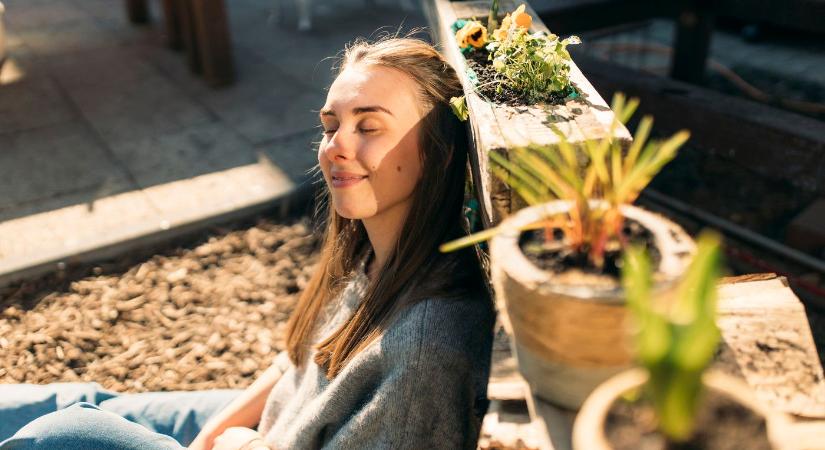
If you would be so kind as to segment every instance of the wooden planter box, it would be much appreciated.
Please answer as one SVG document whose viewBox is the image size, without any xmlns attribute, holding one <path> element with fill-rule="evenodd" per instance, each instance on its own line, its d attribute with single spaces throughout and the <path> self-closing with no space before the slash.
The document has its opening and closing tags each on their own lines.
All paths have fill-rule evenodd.
<svg viewBox="0 0 825 450">
<path fill-rule="evenodd" d="M 570 63 L 570 79 L 581 96 L 562 105 L 552 105 L 540 104 L 517 107 L 488 103 L 472 91 L 473 87 L 467 75 L 467 65 L 450 27 L 456 19 L 487 18 L 490 5 L 490 0 L 478 1 L 451 2 L 446 0 L 424 0 L 424 9 L 429 22 L 433 41 L 439 45 L 444 55 L 458 72 L 463 84 L 470 116 L 471 141 L 473 149 L 471 156 L 474 183 L 481 206 L 481 215 L 485 227 L 496 225 L 505 217 L 522 206 L 522 202 L 508 186 L 493 176 L 489 170 L 489 151 L 498 150 L 506 156 L 508 149 L 532 144 L 557 145 L 560 139 L 552 130 L 549 125 L 553 124 L 561 130 L 570 144 L 579 145 L 586 140 L 596 140 L 607 137 L 614 117 L 613 112 L 574 63 Z M 533 17 L 532 31 L 549 31 L 528 3 L 523 1 L 501 0 L 499 12 L 504 15 L 523 3 L 527 5 L 526 11 Z M 614 137 L 628 144 L 632 139 L 626 127 L 619 125 L 614 132 Z"/>
</svg>

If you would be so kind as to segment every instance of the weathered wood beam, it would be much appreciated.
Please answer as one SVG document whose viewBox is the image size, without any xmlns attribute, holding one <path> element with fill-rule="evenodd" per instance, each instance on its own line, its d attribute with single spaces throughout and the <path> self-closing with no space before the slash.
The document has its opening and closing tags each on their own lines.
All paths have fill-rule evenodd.
<svg viewBox="0 0 825 450">
<path fill-rule="evenodd" d="M 804 306 L 789 287 L 784 277 L 754 281 L 733 280 L 719 285 L 718 314 L 717 322 L 722 332 L 723 344 L 715 362 L 716 367 L 729 373 L 744 378 L 754 391 L 759 400 L 778 410 L 803 417 L 825 419 L 825 378 L 807 318 Z"/>
<path fill-rule="evenodd" d="M 619 91 L 641 99 L 640 112 L 655 115 L 657 131 L 670 132 L 684 128 L 691 130 L 691 142 L 700 148 L 715 152 L 769 178 L 785 180 L 802 189 L 825 194 L 825 124 L 820 121 L 748 100 L 727 95 L 686 83 L 633 70 L 611 62 L 578 53 L 573 49 L 573 57 L 604 97 Z"/>
</svg>

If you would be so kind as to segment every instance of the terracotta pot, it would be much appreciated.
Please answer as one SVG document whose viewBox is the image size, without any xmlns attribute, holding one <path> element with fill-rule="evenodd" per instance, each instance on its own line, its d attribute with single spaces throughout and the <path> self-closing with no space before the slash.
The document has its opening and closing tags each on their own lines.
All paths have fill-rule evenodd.
<svg viewBox="0 0 825 450">
<path fill-rule="evenodd" d="M 493 281 L 503 322 L 514 337 L 514 351 L 521 372 L 535 394 L 552 403 L 576 410 L 592 390 L 603 381 L 629 366 L 633 360 L 626 342 L 627 331 L 625 323 L 627 313 L 619 280 L 608 276 L 588 275 L 571 282 L 568 274 L 556 274 L 539 269 L 525 257 L 518 244 L 520 228 L 543 218 L 568 211 L 572 204 L 568 201 L 556 201 L 523 209 L 501 222 L 501 232 L 491 240 L 491 268 Z M 661 254 L 661 261 L 655 276 L 654 295 L 668 295 L 682 276 L 695 250 L 695 243 L 679 226 L 660 216 L 632 206 L 626 206 L 621 209 L 626 219 L 634 220 L 650 231 Z"/>
<path fill-rule="evenodd" d="M 572 437 L 574 450 L 611 450 L 604 431 L 607 415 L 614 402 L 623 394 L 644 384 L 649 377 L 644 369 L 635 368 L 620 373 L 603 383 L 587 398 L 575 420 Z M 775 450 L 789 450 L 796 447 L 781 437 L 791 424 L 788 417 L 784 414 L 769 410 L 756 401 L 753 393 L 745 383 L 724 373 L 710 370 L 703 375 L 704 386 L 710 393 L 719 391 L 766 420 L 768 439 Z"/>
</svg>

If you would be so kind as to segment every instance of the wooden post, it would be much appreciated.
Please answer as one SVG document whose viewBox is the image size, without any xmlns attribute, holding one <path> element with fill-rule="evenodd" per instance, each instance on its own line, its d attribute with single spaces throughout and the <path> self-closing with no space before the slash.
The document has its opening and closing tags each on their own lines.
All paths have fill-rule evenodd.
<svg viewBox="0 0 825 450">
<path fill-rule="evenodd" d="M 166 32 L 167 45 L 171 48 L 177 50 L 181 49 L 183 44 L 183 38 L 181 26 L 181 3 L 177 0 L 163 0 L 164 20 L 164 25 Z"/>
<path fill-rule="evenodd" d="M 696 84 L 702 84 L 704 77 L 714 21 L 711 3 L 706 0 L 684 0 L 676 21 L 677 28 L 674 45 L 674 51 L 671 68 L 671 78 Z"/>
<path fill-rule="evenodd" d="M 180 31 L 182 38 L 182 43 L 186 54 L 188 66 L 193 73 L 201 73 L 201 58 L 195 26 L 194 19 L 194 9 L 199 0 L 173 0 L 177 3 L 180 22 Z"/>
<path fill-rule="evenodd" d="M 149 20 L 149 12 L 148 5 L 146 0 L 126 0 L 127 15 L 131 23 L 147 23 Z"/>
<path fill-rule="evenodd" d="M 209 85 L 216 87 L 231 84 L 234 79 L 234 69 L 232 57 L 230 36 L 225 4 L 223 0 L 190 0 L 193 14 L 193 22 L 198 52 L 204 77 Z"/>
</svg>

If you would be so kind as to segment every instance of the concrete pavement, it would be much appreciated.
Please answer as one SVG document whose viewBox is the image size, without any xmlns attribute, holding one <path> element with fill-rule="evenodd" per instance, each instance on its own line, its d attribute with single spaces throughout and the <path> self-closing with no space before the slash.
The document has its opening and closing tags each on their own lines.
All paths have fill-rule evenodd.
<svg viewBox="0 0 825 450">
<path fill-rule="evenodd" d="M 153 21 L 145 27 L 128 24 L 122 2 L 109 0 L 5 0 L 8 60 L 0 72 L 0 284 L 53 269 L 57 264 L 117 253 L 221 220 L 262 209 L 306 191 L 309 171 L 316 161 L 312 142 L 319 139 L 317 114 L 332 78 L 333 57 L 352 39 L 426 25 L 421 11 L 405 12 L 392 1 L 384 0 L 369 9 L 362 0 L 315 1 L 312 32 L 298 32 L 293 2 L 286 2 L 283 24 L 269 20 L 273 0 L 227 1 L 237 75 L 236 84 L 216 91 L 187 69 L 184 54 L 166 49 L 158 3 L 153 3 Z"/>
</svg>

